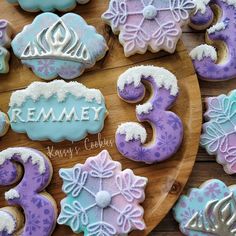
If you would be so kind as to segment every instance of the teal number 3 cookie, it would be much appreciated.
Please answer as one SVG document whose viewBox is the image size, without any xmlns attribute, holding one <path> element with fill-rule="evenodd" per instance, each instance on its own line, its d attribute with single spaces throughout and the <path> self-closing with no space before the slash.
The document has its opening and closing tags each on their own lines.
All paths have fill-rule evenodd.
<svg viewBox="0 0 236 236">
<path fill-rule="evenodd" d="M 65 11 L 63 12 L 69 11 L 76 7 L 76 3 L 83 4 L 85 4 L 89 2 L 91 0 L 6 0 L 10 3 L 17 5 L 19 4 L 23 10 L 31 12 L 43 11 L 45 12 L 58 10 L 59 11 Z"/>
</svg>

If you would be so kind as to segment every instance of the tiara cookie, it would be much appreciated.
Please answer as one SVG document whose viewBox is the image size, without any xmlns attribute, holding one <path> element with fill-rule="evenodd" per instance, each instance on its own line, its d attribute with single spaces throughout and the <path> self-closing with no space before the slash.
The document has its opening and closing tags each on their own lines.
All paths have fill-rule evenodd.
<svg viewBox="0 0 236 236">
<path fill-rule="evenodd" d="M 10 3 L 16 5 L 20 5 L 20 7 L 26 11 L 32 12 L 43 11 L 45 12 L 59 10 L 57 11 L 62 11 L 64 12 L 69 11 L 75 8 L 76 7 L 76 3 L 81 4 L 85 4 L 89 2 L 90 0 L 46 0 L 6 0 Z"/>
<path fill-rule="evenodd" d="M 56 80 L 49 83 L 41 82 L 35 82 L 25 89 L 13 92 L 10 101 L 8 114 L 10 119 L 11 127 L 15 132 L 26 133 L 33 140 L 50 140 L 54 142 L 59 142 L 64 140 L 77 141 L 81 140 L 86 137 L 87 134 L 95 134 L 100 132 L 103 128 L 105 119 L 107 115 L 107 111 L 104 98 L 100 91 L 96 89 L 89 89 L 77 82 L 67 82 L 60 80 Z"/>
<path fill-rule="evenodd" d="M 104 57 L 106 52 L 108 49 L 105 40 L 102 35 L 98 34 L 93 26 L 89 26 L 82 17 L 76 14 L 70 13 L 64 15 L 61 18 L 55 14 L 51 13 L 43 13 L 35 18 L 32 24 L 25 27 L 22 32 L 17 35 L 12 42 L 12 47 L 15 54 L 26 66 L 32 69 L 37 76 L 46 80 L 50 80 L 59 76 L 65 79 L 73 79 L 81 75 L 85 69 L 93 67 L 97 61 Z"/>
<path fill-rule="evenodd" d="M 195 188 L 190 190 L 188 196 L 181 196 L 178 202 L 173 210 L 175 219 L 179 222 L 181 231 L 184 235 L 191 236 L 205 236 L 209 235 L 220 236 L 235 236 L 236 232 L 235 228 L 236 220 L 236 191 L 235 186 L 227 187 L 221 180 L 213 179 L 206 182 L 197 189 Z"/>
<path fill-rule="evenodd" d="M 119 39 L 120 43 L 124 46 L 124 54 L 128 57 L 137 53 L 143 54 L 148 50 L 155 52 L 162 50 L 172 53 L 175 51 L 177 43 L 182 33 L 182 29 L 181 28 L 189 18 L 189 13 L 193 10 L 195 6 L 192 0 L 172 0 L 168 1 L 150 0 L 110 0 L 109 8 L 102 16 L 102 18 L 106 23 L 110 25 L 114 33 L 117 34 L 120 32 Z"/>
<path fill-rule="evenodd" d="M 144 190 L 148 179 L 134 175 L 133 171 L 128 169 L 121 171 L 121 167 L 120 163 L 113 161 L 107 151 L 103 151 L 95 157 L 91 157 L 86 160 L 85 164 L 77 164 L 72 168 L 60 170 L 60 176 L 63 180 L 63 190 L 68 196 L 60 202 L 62 210 L 57 221 L 60 224 L 64 224 L 70 226 L 75 233 L 84 232 L 84 236 L 95 235 L 107 235 L 111 236 L 127 234 L 133 230 L 142 230 L 146 227 L 143 218 L 144 210 L 139 204 L 144 201 L 145 197 Z"/>
<path fill-rule="evenodd" d="M 235 78 L 236 74 L 236 67 L 235 65 L 236 57 L 235 53 L 236 49 L 235 43 L 236 39 L 235 26 L 236 4 L 236 0 L 194 0 L 196 3 L 196 9 L 195 13 L 191 18 L 191 26 L 195 29 L 199 30 L 203 30 L 207 29 L 206 34 L 206 42 L 209 44 L 203 44 L 193 49 L 190 54 L 192 58 L 195 68 L 200 78 L 204 80 L 213 81 L 218 81 L 227 80 Z M 215 23 L 212 25 L 213 21 Z M 212 6 L 216 6 L 213 8 Z"/>
</svg>

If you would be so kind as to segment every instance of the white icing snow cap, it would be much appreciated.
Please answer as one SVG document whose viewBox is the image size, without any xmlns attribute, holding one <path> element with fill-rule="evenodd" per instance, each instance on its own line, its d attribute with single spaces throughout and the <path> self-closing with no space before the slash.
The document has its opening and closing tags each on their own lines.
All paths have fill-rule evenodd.
<svg viewBox="0 0 236 236">
<path fill-rule="evenodd" d="M 7 212 L 0 210 L 0 232 L 6 231 L 8 234 L 12 234 L 14 231 L 16 227 L 16 223 L 14 218 Z"/>
<path fill-rule="evenodd" d="M 195 14 L 199 11 L 202 13 L 200 14 L 204 14 L 206 11 L 206 7 L 208 3 L 209 5 L 210 0 L 193 0 L 194 4 L 195 2 L 196 7 L 195 10 L 196 8 Z"/>
<path fill-rule="evenodd" d="M 3 165 L 6 160 L 10 160 L 13 156 L 14 154 L 18 154 L 24 163 L 25 163 L 30 159 L 33 165 L 38 165 L 39 171 L 40 175 L 41 174 L 45 173 L 46 170 L 45 161 L 42 155 L 44 154 L 40 154 L 27 148 L 9 148 L 5 150 L 4 149 L 1 153 L 0 151 L 0 165 Z"/>
<path fill-rule="evenodd" d="M 212 46 L 205 44 L 198 46 L 195 48 L 190 52 L 190 56 L 193 60 L 197 60 L 200 61 L 207 57 L 209 57 L 214 61 L 218 60 L 217 59 L 217 54 L 216 49 Z"/>
<path fill-rule="evenodd" d="M 94 89 L 90 89 L 86 87 L 80 83 L 74 81 L 70 82 L 66 82 L 62 80 L 56 80 L 48 83 L 46 82 L 34 82 L 25 89 L 14 92 L 13 92 L 11 97 L 9 106 L 11 107 L 15 105 L 20 106 L 28 99 L 26 98 L 30 98 L 36 101 L 42 96 L 46 99 L 48 99 L 55 95 L 57 96 L 58 102 L 64 102 L 69 93 L 79 99 L 80 98 L 85 98 L 87 102 L 91 102 L 95 99 L 98 104 L 101 104 L 104 99 L 104 98 L 100 90 Z"/>
<path fill-rule="evenodd" d="M 134 87 L 138 87 L 140 85 L 142 77 L 148 78 L 147 77 L 151 76 L 153 77 L 158 88 L 164 87 L 165 88 L 169 90 L 170 90 L 171 95 L 175 96 L 178 94 L 179 88 L 178 90 L 177 80 L 174 74 L 173 74 L 169 71 L 163 68 L 152 66 L 138 66 L 129 69 L 122 74 L 120 76 L 117 83 L 117 86 L 121 91 L 124 90 L 125 86 L 134 83 Z"/>
<path fill-rule="evenodd" d="M 12 200 L 18 198 L 20 198 L 20 195 L 18 191 L 14 189 L 12 189 L 7 192 L 5 192 L 5 199 L 8 200 Z"/>
<path fill-rule="evenodd" d="M 134 140 L 140 140 L 142 144 L 146 142 L 147 134 L 147 133 L 144 127 L 143 128 L 140 124 L 133 122 L 126 122 L 128 123 L 124 123 L 119 126 L 116 132 L 118 134 L 125 135 L 125 141 L 128 142 Z"/>
<path fill-rule="evenodd" d="M 224 30 L 225 29 L 227 25 L 223 22 L 219 22 L 221 23 L 218 23 L 214 25 L 207 30 L 208 34 L 210 34 L 214 33 L 218 31 Z"/>
</svg>

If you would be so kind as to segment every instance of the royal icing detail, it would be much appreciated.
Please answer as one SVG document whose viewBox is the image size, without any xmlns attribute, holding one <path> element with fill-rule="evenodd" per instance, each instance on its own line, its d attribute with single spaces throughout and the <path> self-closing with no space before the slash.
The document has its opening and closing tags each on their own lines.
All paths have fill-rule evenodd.
<svg viewBox="0 0 236 236">
<path fill-rule="evenodd" d="M 134 103 L 140 102 L 144 97 L 145 93 L 145 89 L 143 82 L 150 84 L 153 94 L 149 100 L 144 104 L 136 106 L 136 115 L 139 121 L 142 122 L 146 121 L 150 123 L 153 128 L 153 140 L 150 144 L 145 144 L 147 136 L 146 130 L 139 123 L 130 122 L 124 123 L 119 126 L 116 132 L 116 145 L 120 153 L 124 156 L 135 161 L 141 161 L 150 164 L 156 162 L 160 162 L 169 158 L 179 149 L 183 136 L 183 126 L 179 117 L 174 112 L 166 111 L 175 103 L 178 93 L 178 89 L 176 77 L 166 69 L 152 66 L 142 66 L 129 69 L 120 76 L 117 83 L 118 93 L 121 98 L 127 102 Z"/>
<path fill-rule="evenodd" d="M 150 0 L 111 0 L 107 11 L 102 15 L 102 19 L 111 26 L 114 33 L 117 34 L 120 32 L 119 39 L 120 43 L 124 46 L 124 52 L 127 57 L 137 53 L 145 53 L 148 49 L 153 52 L 157 52 L 161 50 L 165 50 L 168 52 L 172 53 L 176 50 L 176 45 L 182 33 L 182 29 L 181 28 L 189 17 L 189 12 L 193 10 L 195 6 L 192 0 L 172 0 L 168 1 Z"/>
<path fill-rule="evenodd" d="M 9 128 L 9 120 L 6 114 L 0 111 L 0 137 L 4 136 L 7 132 Z"/>
<path fill-rule="evenodd" d="M 209 235 L 220 236 L 235 236 L 236 232 L 235 228 L 236 218 L 236 190 L 234 186 L 227 187 L 224 183 L 219 180 L 214 179 L 206 182 L 198 189 L 195 188 L 190 190 L 188 196 L 181 196 L 178 202 L 173 210 L 175 219 L 179 222 L 181 231 L 184 235 L 193 236 L 205 236 Z"/>
<path fill-rule="evenodd" d="M 22 148 L 11 148 L 0 152 L 0 161 L 1 159 L 0 168 L 0 185 L 5 186 L 12 185 L 20 179 L 22 179 L 17 186 L 5 193 L 5 197 L 9 204 L 19 206 L 22 208 L 25 216 L 25 224 L 20 235 L 27 236 L 35 235 L 33 236 L 51 235 L 54 229 L 57 217 L 56 204 L 50 195 L 40 194 L 47 186 L 50 182 L 52 174 L 52 167 L 50 161 L 40 152 L 33 149 L 20 147 Z M 16 229 L 15 225 L 19 223 L 17 217 L 12 216 L 12 220 L 16 223 L 13 225 L 12 221 L 6 222 L 2 227 L 0 222 L 0 235 L 5 235 L 3 231 L 10 231 L 7 233 L 15 233 Z M 22 178 L 19 175 L 18 162 L 24 167 L 24 174 Z M 14 212 L 16 208 L 8 206 L 9 212 Z M 0 210 L 0 218 L 2 223 L 1 215 L 4 208 Z"/>
<path fill-rule="evenodd" d="M 72 168 L 60 170 L 60 176 L 63 180 L 63 190 L 68 196 L 60 202 L 62 209 L 58 219 L 58 224 L 67 224 L 76 233 L 84 232 L 84 236 L 95 235 L 106 235 L 113 236 L 126 234 L 133 230 L 142 230 L 146 227 L 143 218 L 144 210 L 139 204 L 144 201 L 145 197 L 144 190 L 146 186 L 147 182 L 146 178 L 134 175 L 133 171 L 128 169 L 121 171 L 121 167 L 120 163 L 113 161 L 107 151 L 102 151 L 99 155 L 87 159 L 85 164 L 77 164 Z"/>
<path fill-rule="evenodd" d="M 15 232 L 16 227 L 16 223 L 15 219 L 12 215 L 7 212 L 2 210 L 1 208 L 0 211 L 0 235 L 5 236 L 3 235 L 8 235 L 13 234 L 14 230 Z"/>
<path fill-rule="evenodd" d="M 61 18 L 55 14 L 51 13 L 43 13 L 35 18 L 32 24 L 25 27 L 22 32 L 18 34 L 12 42 L 12 47 L 16 56 L 21 59 L 22 63 L 32 69 L 35 74 L 41 78 L 48 80 L 55 78 L 59 76 L 65 79 L 73 79 L 81 75 L 85 69 L 93 67 L 97 61 L 104 57 L 106 52 L 108 49 L 105 40 L 102 35 L 98 34 L 93 26 L 89 26 L 82 17 L 76 14 L 70 13 L 64 15 Z"/>
<path fill-rule="evenodd" d="M 68 82 L 56 80 L 49 83 L 39 82 L 34 82 L 26 89 L 13 92 L 9 104 L 10 108 L 8 112 L 10 119 L 12 129 L 16 132 L 26 132 L 32 140 L 44 140 L 48 139 L 57 142 L 65 140 L 78 141 L 84 138 L 88 133 L 92 134 L 99 133 L 103 128 L 107 112 L 104 98 L 100 91 L 96 89 L 89 89 L 77 82 Z"/>
<path fill-rule="evenodd" d="M 65 0 L 61 1 L 55 0 L 13 0 L 6 0 L 10 3 L 15 4 L 19 4 L 23 10 L 31 12 L 42 11 L 44 11 L 45 12 L 58 10 L 59 11 L 63 11 L 63 12 L 71 10 L 76 7 L 76 3 L 83 4 L 85 4 L 89 2 L 91 0 Z"/>
<path fill-rule="evenodd" d="M 208 28 L 206 32 L 206 37 L 208 42 L 210 41 L 216 45 L 218 50 L 211 46 L 203 45 L 194 49 L 190 54 L 191 58 L 192 57 L 195 68 L 200 78 L 204 80 L 214 81 L 218 81 L 227 80 L 235 78 L 236 74 L 236 69 L 235 63 L 236 59 L 235 52 L 236 49 L 235 44 L 236 37 L 234 31 L 235 33 L 235 27 L 236 1 L 234 0 L 194 0 L 197 6 L 195 14 L 191 18 L 191 26 L 198 30 L 202 30 Z M 212 22 L 216 22 L 214 20 L 215 16 L 211 5 L 216 5 L 220 9 L 221 13 L 217 23 L 212 26 Z"/>
<path fill-rule="evenodd" d="M 234 90 L 228 95 L 221 95 L 217 97 L 207 98 L 206 102 L 208 107 L 205 114 L 205 118 L 207 122 L 203 125 L 203 133 L 201 137 L 201 144 L 207 151 L 211 155 L 216 155 L 217 162 L 223 165 L 225 170 L 227 174 L 232 174 L 236 173 L 236 146 L 235 142 L 236 138 L 236 121 L 235 119 L 236 115 L 235 111 L 236 105 L 236 90 Z"/>
<path fill-rule="evenodd" d="M 4 74 L 9 72 L 9 64 L 10 54 L 6 48 L 9 48 L 11 43 L 12 30 L 11 27 L 10 23 L 8 21 L 1 19 L 0 20 L 0 74 Z"/>
</svg>

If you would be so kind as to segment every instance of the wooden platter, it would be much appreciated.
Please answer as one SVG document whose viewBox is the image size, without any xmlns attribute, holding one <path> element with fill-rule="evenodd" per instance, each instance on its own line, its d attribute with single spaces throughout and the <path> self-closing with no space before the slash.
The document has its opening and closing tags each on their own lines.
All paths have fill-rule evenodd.
<svg viewBox="0 0 236 236">
<path fill-rule="evenodd" d="M 47 190 L 56 200 L 59 208 L 60 206 L 60 200 L 65 196 L 61 190 L 62 182 L 58 175 L 58 170 L 61 168 L 73 167 L 76 163 L 84 163 L 87 157 L 97 155 L 101 150 L 106 149 L 109 151 L 113 159 L 121 162 L 124 169 L 129 168 L 133 169 L 136 175 L 145 176 L 149 178 L 149 182 L 146 191 L 146 199 L 143 205 L 145 212 L 145 219 L 147 226 L 147 230 L 140 232 L 133 232 L 129 235 L 142 236 L 147 235 L 164 217 L 177 199 L 183 188 L 191 172 L 194 163 L 198 148 L 202 114 L 200 92 L 198 82 L 190 59 L 186 50 L 181 41 L 178 44 L 176 53 L 172 55 L 162 52 L 157 54 L 147 53 L 144 55 L 137 55 L 130 58 L 124 58 L 123 49 L 120 45 L 116 36 L 113 35 L 109 27 L 104 24 L 100 18 L 101 14 L 105 11 L 108 5 L 108 0 L 92 0 L 88 5 L 82 6 L 78 6 L 74 11 L 84 17 L 88 23 L 96 26 L 99 33 L 103 34 L 107 41 L 110 50 L 104 58 L 96 64 L 94 68 L 87 72 L 76 80 L 91 88 L 99 88 L 105 97 L 109 115 L 105 122 L 105 129 L 98 135 L 90 135 L 84 140 L 74 143 L 68 142 L 64 142 L 57 144 L 50 142 L 34 142 L 28 139 L 26 135 L 22 134 L 18 134 L 11 131 L 0 140 L 0 150 L 10 147 L 19 146 L 23 146 L 35 148 L 47 154 L 51 160 L 54 168 L 54 173 L 52 181 Z M 118 98 L 116 91 L 116 82 L 119 75 L 131 66 L 144 64 L 145 65 L 149 64 L 164 67 L 174 73 L 178 79 L 180 90 L 180 94 L 176 104 L 172 110 L 180 116 L 184 124 L 184 140 L 180 149 L 173 158 L 163 163 L 152 165 L 147 165 L 130 161 L 121 156 L 116 149 L 114 142 L 114 135 L 117 127 L 121 122 L 132 121 L 136 121 L 135 112 L 135 105 L 128 104 Z M 31 82 L 39 80 L 30 70 L 21 65 L 20 61 L 12 55 L 11 62 L 11 70 L 9 74 L 1 77 L 0 94 L 0 109 L 7 113 L 9 100 L 12 91 L 27 87 Z M 19 32 L 26 24 L 31 23 L 33 19 L 37 14 L 24 12 L 19 7 L 15 7 L 9 4 L 5 1 L 0 1 L 0 12 L 1 18 L 4 18 L 12 22 L 15 32 Z M 61 226 L 57 226 L 53 236 L 65 235 L 70 236 L 74 235 L 69 227 Z M 7 205 L 4 199 L 4 192 L 10 189 L 12 186 L 6 187 L 0 187 L 0 208 Z M 152 133 L 150 128 L 146 123 L 145 126 L 149 132 L 149 140 L 151 139 Z"/>
</svg>

